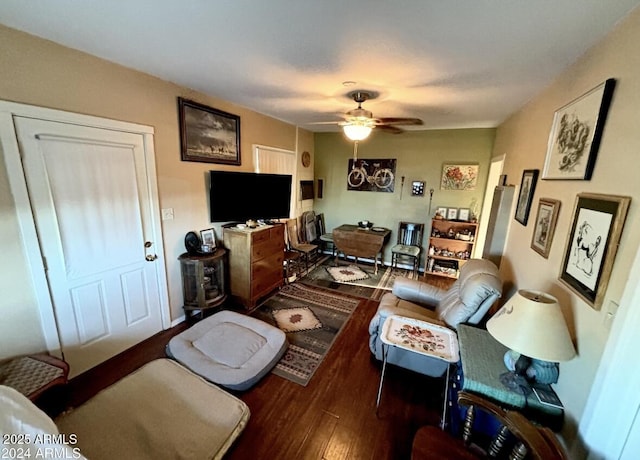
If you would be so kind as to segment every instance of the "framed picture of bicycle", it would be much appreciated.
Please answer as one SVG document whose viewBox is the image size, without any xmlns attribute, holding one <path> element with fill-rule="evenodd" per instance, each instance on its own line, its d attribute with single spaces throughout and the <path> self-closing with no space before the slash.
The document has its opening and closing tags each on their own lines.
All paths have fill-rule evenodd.
<svg viewBox="0 0 640 460">
<path fill-rule="evenodd" d="M 393 193 L 395 184 L 396 159 L 360 159 L 356 160 L 350 159 L 348 163 L 347 180 L 347 189 L 355 191 L 369 191 Z"/>
</svg>

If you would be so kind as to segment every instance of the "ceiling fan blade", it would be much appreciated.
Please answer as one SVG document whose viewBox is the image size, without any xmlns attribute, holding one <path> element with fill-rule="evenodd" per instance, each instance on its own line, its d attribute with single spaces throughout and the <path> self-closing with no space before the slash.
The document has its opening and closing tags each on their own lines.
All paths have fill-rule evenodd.
<svg viewBox="0 0 640 460">
<path fill-rule="evenodd" d="M 391 134 L 399 134 L 405 132 L 404 130 L 395 126 L 387 125 L 383 124 L 381 125 L 377 125 L 374 129 L 384 131 Z"/>
<path fill-rule="evenodd" d="M 423 125 L 423 120 L 416 118 L 410 118 L 388 117 L 383 118 L 377 118 L 380 124 L 385 125 Z"/>
</svg>

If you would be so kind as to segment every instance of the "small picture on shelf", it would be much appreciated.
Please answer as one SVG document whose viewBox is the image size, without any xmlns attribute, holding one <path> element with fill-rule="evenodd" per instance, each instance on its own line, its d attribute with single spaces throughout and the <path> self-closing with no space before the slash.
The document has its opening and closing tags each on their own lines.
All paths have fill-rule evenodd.
<svg viewBox="0 0 640 460">
<path fill-rule="evenodd" d="M 458 212 L 458 220 L 462 221 L 467 222 L 470 220 L 470 209 L 468 208 L 460 208 Z"/>
<path fill-rule="evenodd" d="M 447 217 L 447 208 L 445 207 L 437 207 L 436 210 L 434 217 L 436 219 L 446 219 Z"/>
<path fill-rule="evenodd" d="M 458 208 L 447 208 L 447 220 L 457 220 L 458 218 Z"/>
<path fill-rule="evenodd" d="M 216 246 L 215 229 L 213 228 L 200 231 L 202 245 L 209 249 L 205 251 L 203 247 L 203 252 L 211 252 L 215 250 Z"/>
</svg>

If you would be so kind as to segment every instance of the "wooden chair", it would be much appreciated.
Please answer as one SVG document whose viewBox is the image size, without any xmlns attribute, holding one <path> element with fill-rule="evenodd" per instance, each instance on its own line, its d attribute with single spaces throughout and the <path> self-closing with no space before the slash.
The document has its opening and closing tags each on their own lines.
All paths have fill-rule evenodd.
<svg viewBox="0 0 640 460">
<path fill-rule="evenodd" d="M 316 225 L 318 237 L 319 242 L 321 247 L 321 251 L 324 252 L 330 246 L 332 252 L 332 256 L 335 257 L 335 252 L 336 250 L 332 233 L 327 233 L 325 223 L 324 216 L 323 212 L 316 215 Z"/>
<path fill-rule="evenodd" d="M 288 244 L 287 249 L 300 253 L 305 263 L 305 269 L 308 273 L 310 259 L 318 250 L 318 245 L 309 243 L 300 242 L 298 235 L 298 219 L 294 218 L 286 219 L 286 231 Z"/>
<path fill-rule="evenodd" d="M 420 261 L 424 228 L 424 223 L 399 222 L 398 235 L 397 244 L 393 246 L 391 250 L 392 254 L 392 259 L 391 264 L 393 268 L 397 268 L 398 260 L 409 259 L 415 276 L 418 272 Z"/>
<path fill-rule="evenodd" d="M 518 412 L 504 409 L 480 396 L 462 391 L 458 393 L 458 405 L 467 408 L 466 415 L 462 429 L 461 437 L 455 437 L 435 426 L 420 427 L 413 440 L 411 460 L 505 458 L 516 460 L 532 459 L 541 460 L 564 460 L 568 457 L 553 432 L 548 428 L 535 425 Z M 479 412 L 484 412 L 494 418 L 500 425 L 495 435 L 491 438 L 478 432 L 478 423 L 474 423 L 479 416 Z"/>
</svg>

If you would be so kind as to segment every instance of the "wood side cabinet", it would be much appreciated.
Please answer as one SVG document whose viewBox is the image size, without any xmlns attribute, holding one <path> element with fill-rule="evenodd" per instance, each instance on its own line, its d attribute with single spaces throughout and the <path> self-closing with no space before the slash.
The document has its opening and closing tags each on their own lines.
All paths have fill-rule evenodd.
<svg viewBox="0 0 640 460">
<path fill-rule="evenodd" d="M 229 285 L 232 298 L 248 309 L 253 309 L 263 300 L 267 298 L 272 292 L 283 285 L 284 239 L 284 224 L 279 224 L 258 227 L 254 229 L 233 227 L 223 228 L 223 242 L 229 253 Z"/>
<path fill-rule="evenodd" d="M 226 278 L 226 257 L 227 251 L 223 248 L 218 248 L 210 254 L 196 255 L 183 254 L 177 259 L 180 261 L 183 287 L 184 308 L 187 319 L 194 310 L 204 311 L 219 306 L 227 299 Z"/>
</svg>

